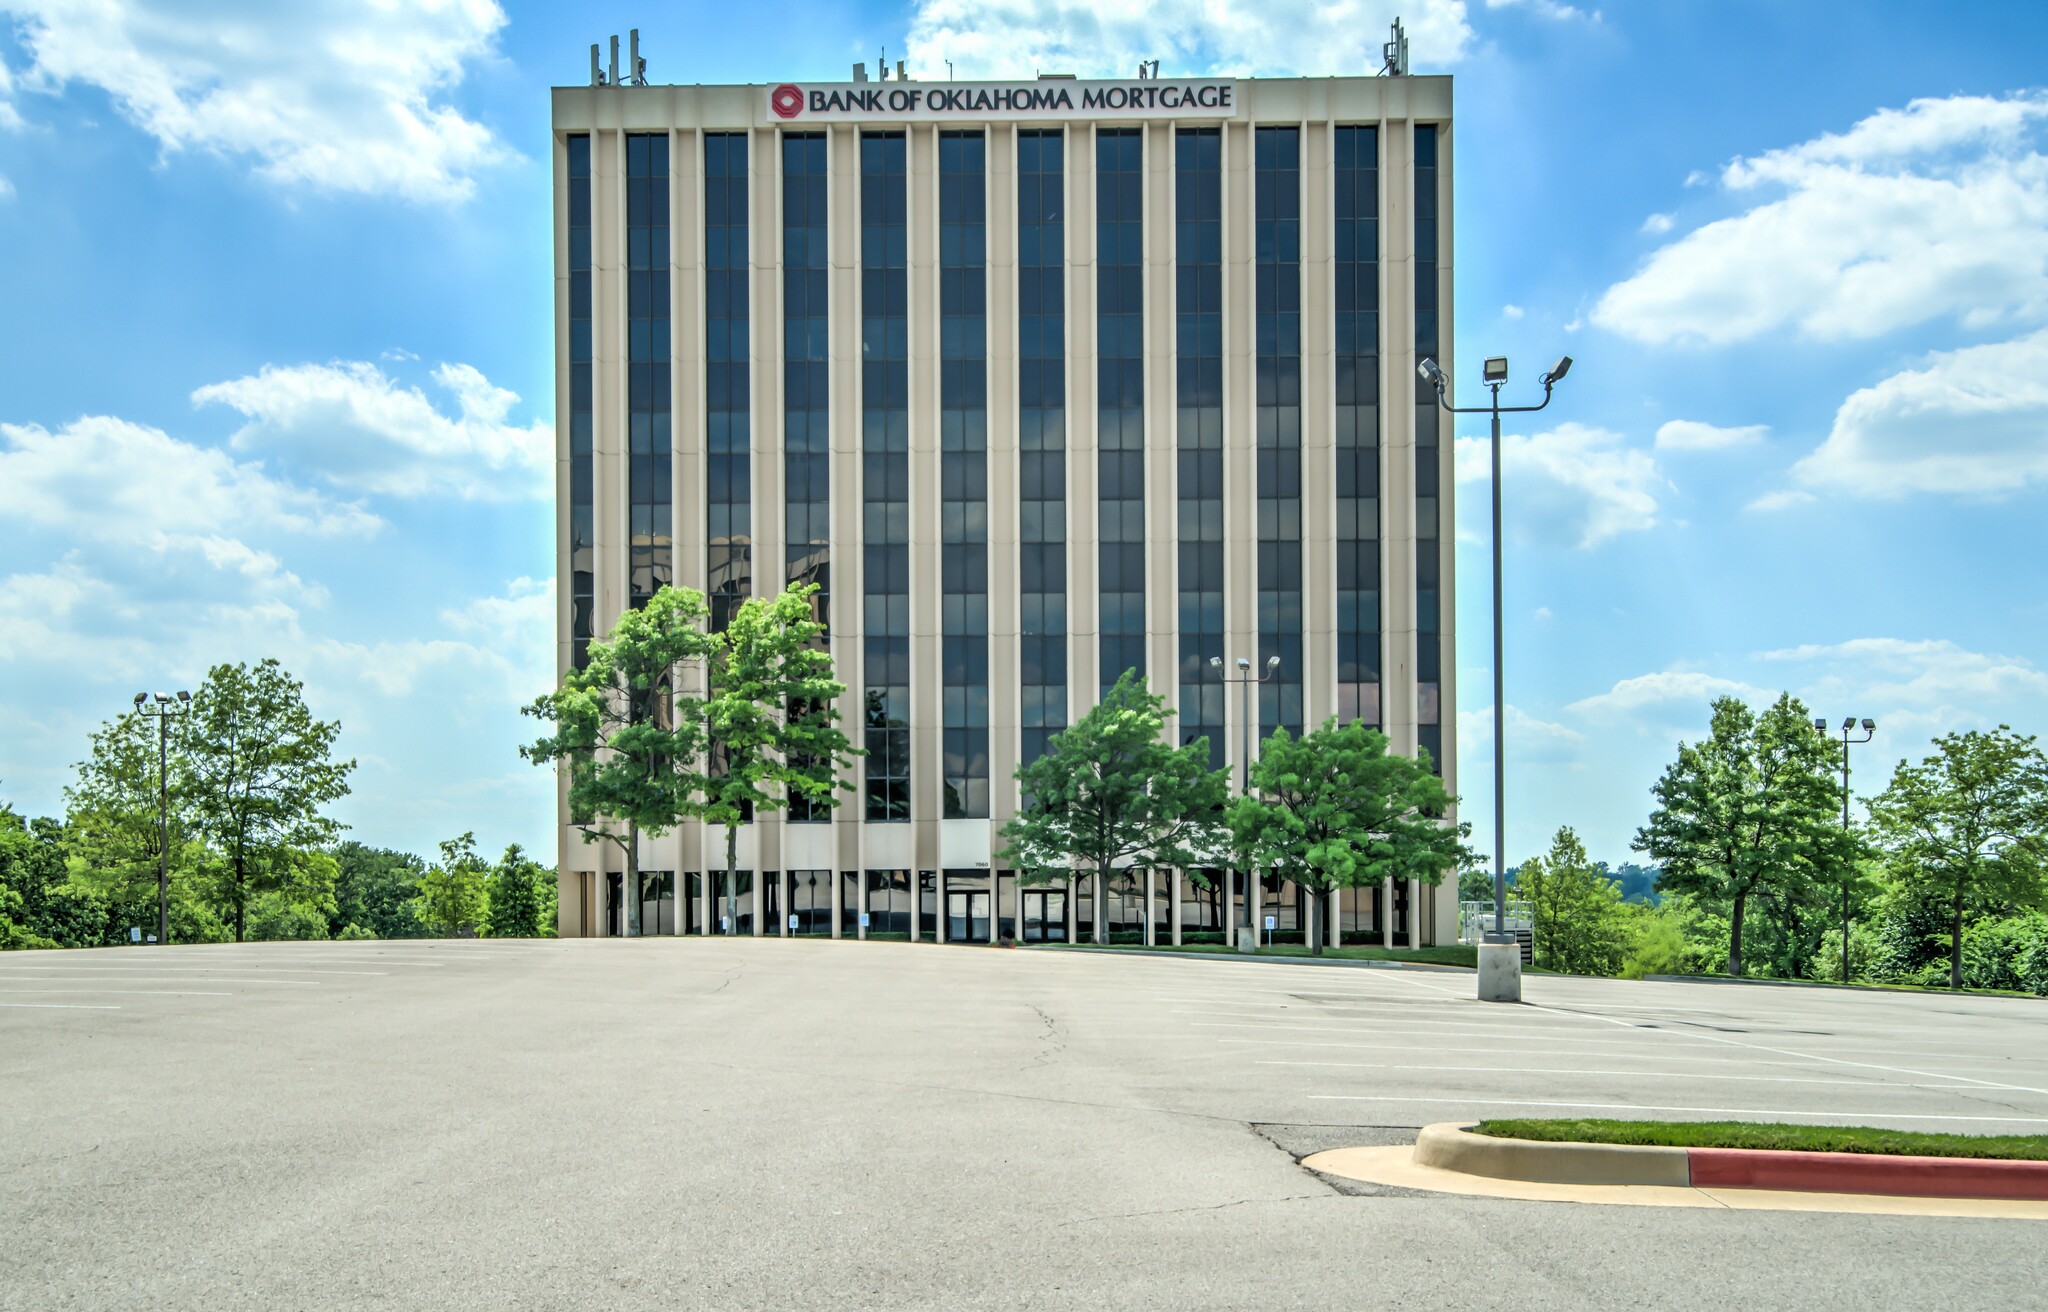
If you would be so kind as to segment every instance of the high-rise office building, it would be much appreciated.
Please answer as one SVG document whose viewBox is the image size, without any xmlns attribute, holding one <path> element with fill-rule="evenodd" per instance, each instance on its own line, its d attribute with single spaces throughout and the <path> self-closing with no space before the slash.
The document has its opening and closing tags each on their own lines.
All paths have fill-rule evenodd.
<svg viewBox="0 0 2048 1312">
<path fill-rule="evenodd" d="M 814 582 L 844 696 L 843 725 L 864 751 L 840 807 L 783 811 L 748 824 L 729 872 L 721 833 L 695 825 L 642 843 L 640 888 L 625 889 L 618 852 L 561 826 L 561 931 L 569 936 L 622 933 L 626 897 L 641 899 L 643 933 L 806 933 L 958 940 L 1089 938 L 1100 928 L 1170 940 L 1224 932 L 1250 910 L 1282 939 L 1306 929 L 1304 893 L 1280 881 L 1146 871 L 1113 879 L 1103 928 L 1088 885 L 1019 887 L 996 833 L 1020 803 L 1013 773 L 1131 669 L 1176 708 L 1175 738 L 1207 737 L 1213 761 L 1239 770 L 1244 739 L 1339 718 L 1383 728 L 1397 752 L 1426 750 L 1456 792 L 1451 432 L 1415 371 L 1424 354 L 1452 369 L 1451 79 L 1395 78 L 801 82 L 770 86 L 599 85 L 554 90 L 560 666 L 566 671 L 624 610 L 670 582 L 704 591 L 716 625 L 744 599 Z M 1456 936 L 1456 891 L 1396 881 L 1331 898 L 1330 941 L 1440 943 Z M 1276 671 L 1247 701 L 1217 679 L 1216 659 Z"/>
</svg>

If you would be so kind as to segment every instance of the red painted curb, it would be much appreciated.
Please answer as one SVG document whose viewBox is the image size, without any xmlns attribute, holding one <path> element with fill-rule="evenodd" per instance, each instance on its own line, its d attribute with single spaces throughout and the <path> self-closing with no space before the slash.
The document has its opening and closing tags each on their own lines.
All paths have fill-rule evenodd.
<svg viewBox="0 0 2048 1312">
<path fill-rule="evenodd" d="M 1687 1149 L 1692 1186 L 1895 1195 L 1900 1196 L 2048 1200 L 2048 1161 L 1948 1158 L 1845 1153 L 1707 1148 Z"/>
</svg>

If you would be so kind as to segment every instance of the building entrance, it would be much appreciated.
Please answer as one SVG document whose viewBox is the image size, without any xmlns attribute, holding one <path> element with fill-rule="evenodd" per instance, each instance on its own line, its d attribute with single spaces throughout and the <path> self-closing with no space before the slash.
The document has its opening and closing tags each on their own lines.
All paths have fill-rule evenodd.
<svg viewBox="0 0 2048 1312">
<path fill-rule="evenodd" d="M 1066 942 L 1066 892 L 1062 890 L 1038 890 L 1026 889 L 1021 892 L 1021 942 Z"/>
<path fill-rule="evenodd" d="M 947 941 L 987 943 L 990 937 L 991 895 L 985 891 L 948 891 Z"/>
</svg>

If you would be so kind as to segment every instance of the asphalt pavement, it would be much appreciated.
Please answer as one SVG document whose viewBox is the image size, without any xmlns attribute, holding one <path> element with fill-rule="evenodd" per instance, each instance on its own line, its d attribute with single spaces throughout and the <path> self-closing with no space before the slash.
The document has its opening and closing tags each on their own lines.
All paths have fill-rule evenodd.
<svg viewBox="0 0 2048 1312">
<path fill-rule="evenodd" d="M 1296 1164 L 1326 1146 L 1401 1142 L 1427 1122 L 1507 1114 L 1782 1119 L 1978 1132 L 2048 1132 L 2048 1004 L 2029 1000 L 1530 976 L 1524 1006 L 1480 1005 L 1459 973 L 815 940 L 649 939 L 632 941 L 335 943 L 116 949 L 0 956 L 0 1308 L 1257 1308 L 1365 1306 L 1460 1308 L 2011 1308 L 2048 1306 L 2048 1232 L 2038 1222 L 1599 1207 L 1453 1197 L 1334 1182 Z"/>
</svg>

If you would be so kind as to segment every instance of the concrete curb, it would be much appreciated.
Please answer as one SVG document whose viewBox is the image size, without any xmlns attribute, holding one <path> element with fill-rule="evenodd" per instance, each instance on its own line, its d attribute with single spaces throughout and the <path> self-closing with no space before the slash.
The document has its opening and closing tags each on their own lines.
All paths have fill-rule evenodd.
<svg viewBox="0 0 2048 1312">
<path fill-rule="evenodd" d="M 1496 1179 L 1570 1185 L 1642 1185 L 1884 1195 L 1910 1197 L 2048 1201 L 2048 1162 L 1774 1150 L 1694 1148 L 1516 1140 L 1476 1134 L 1454 1122 L 1427 1125 L 1418 1136 L 1413 1155 L 1417 1165 Z"/>
<path fill-rule="evenodd" d="M 1474 975 L 1474 968 L 1447 964 L 1384 960 L 1282 955 L 1255 953 L 1242 954 L 1226 949 L 1215 952 L 1164 951 L 1134 946 L 1108 946 L 1033 943 L 1017 945 L 1020 950 L 1035 952 L 1136 956 L 1157 960 L 1219 961 L 1364 969 L 1384 969 L 1452 973 L 1468 976 Z"/>
</svg>

